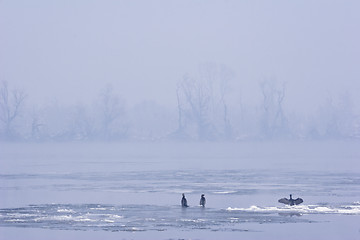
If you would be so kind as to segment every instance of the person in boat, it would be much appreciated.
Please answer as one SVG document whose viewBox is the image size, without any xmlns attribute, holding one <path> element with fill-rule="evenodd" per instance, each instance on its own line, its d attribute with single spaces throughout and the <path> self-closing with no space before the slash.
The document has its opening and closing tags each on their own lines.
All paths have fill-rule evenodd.
<svg viewBox="0 0 360 240">
<path fill-rule="evenodd" d="M 182 207 L 188 207 L 187 200 L 185 197 L 185 195 L 183 192 L 181 202 Z"/>
<path fill-rule="evenodd" d="M 203 207 L 205 207 L 206 201 L 205 196 L 204 198 L 204 194 L 202 194 L 201 197 L 200 201 L 200 205 Z"/>
<path fill-rule="evenodd" d="M 294 199 L 292 198 L 292 194 L 290 194 L 290 199 L 284 198 L 278 200 L 279 204 L 280 203 L 286 204 L 291 206 L 296 205 L 298 205 L 302 203 L 303 201 L 304 200 L 300 198 Z"/>
</svg>

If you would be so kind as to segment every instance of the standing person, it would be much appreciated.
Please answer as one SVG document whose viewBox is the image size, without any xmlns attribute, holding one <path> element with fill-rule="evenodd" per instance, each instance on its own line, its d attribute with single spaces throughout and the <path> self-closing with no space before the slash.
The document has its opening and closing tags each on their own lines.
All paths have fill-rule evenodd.
<svg viewBox="0 0 360 240">
<path fill-rule="evenodd" d="M 202 194 L 201 197 L 200 201 L 200 205 L 203 207 L 205 207 L 206 201 L 205 196 L 204 198 L 204 194 Z"/>
<path fill-rule="evenodd" d="M 181 202 L 182 207 L 188 207 L 186 197 L 185 199 L 185 195 L 183 192 Z"/>
</svg>

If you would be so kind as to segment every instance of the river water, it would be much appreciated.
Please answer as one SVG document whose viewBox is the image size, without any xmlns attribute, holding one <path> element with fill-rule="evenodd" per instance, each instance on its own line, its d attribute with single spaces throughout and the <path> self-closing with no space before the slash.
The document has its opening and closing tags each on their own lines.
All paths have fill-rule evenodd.
<svg viewBox="0 0 360 240">
<path fill-rule="evenodd" d="M 157 239 L 286 239 L 290 237 L 294 239 L 360 239 L 360 151 L 357 142 L 304 142 L 288 143 L 284 142 L 268 143 L 250 143 L 61 143 L 18 144 L 0 143 L 0 239 Z M 290 196 L 303 198 L 304 202 L 297 206 L 288 206 L 278 203 L 278 199 Z M 182 192 L 186 195 L 190 208 L 181 208 L 180 203 Z M 206 208 L 199 206 L 200 195 L 204 193 L 207 200 Z"/>
</svg>

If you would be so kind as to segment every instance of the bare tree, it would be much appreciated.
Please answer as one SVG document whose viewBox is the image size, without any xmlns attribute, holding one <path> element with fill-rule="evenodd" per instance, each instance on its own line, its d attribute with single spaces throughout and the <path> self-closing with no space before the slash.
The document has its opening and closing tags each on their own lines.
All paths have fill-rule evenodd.
<svg viewBox="0 0 360 240">
<path fill-rule="evenodd" d="M 233 136 L 233 131 L 231 123 L 229 117 L 228 106 L 226 102 L 226 94 L 228 93 L 229 89 L 229 83 L 234 77 L 234 75 L 232 71 L 224 66 L 221 66 L 220 71 L 220 100 L 223 110 L 223 115 L 224 131 L 224 135 L 226 139 L 231 139 Z"/>
<path fill-rule="evenodd" d="M 199 71 L 197 77 L 191 77 L 188 75 L 184 75 L 181 81 L 178 83 L 176 91 L 178 112 L 178 128 L 173 135 L 176 137 L 192 136 L 201 140 L 213 140 L 220 137 L 230 138 L 232 135 L 232 129 L 228 113 L 229 109 L 226 100 L 226 96 L 229 90 L 229 82 L 233 77 L 232 71 L 224 66 L 218 66 L 217 64 L 207 63 L 199 65 Z"/>
<path fill-rule="evenodd" d="M 36 141 L 41 140 L 42 136 L 41 129 L 44 125 L 41 121 L 39 116 L 35 110 L 34 109 L 31 115 L 31 131 L 30 135 L 31 139 L 32 140 Z"/>
<path fill-rule="evenodd" d="M 124 113 L 124 104 L 118 96 L 114 94 L 112 90 L 113 90 L 111 86 L 107 86 L 105 90 L 101 93 L 100 101 L 101 113 L 101 123 L 102 129 L 101 134 L 105 139 L 109 139 L 113 137 L 111 135 L 120 135 L 123 133 L 118 132 L 120 126 L 115 126 L 117 121 Z"/>
<path fill-rule="evenodd" d="M 217 126 L 218 134 L 222 135 L 226 139 L 232 138 L 233 132 L 229 116 L 229 108 L 227 102 L 227 97 L 230 90 L 230 83 L 233 79 L 234 75 L 233 71 L 224 65 L 220 65 L 213 63 L 206 63 L 200 65 L 200 78 L 207 87 L 209 91 L 210 103 L 209 115 L 211 121 L 213 125 Z"/>
<path fill-rule="evenodd" d="M 338 98 L 330 96 L 328 98 L 323 105 L 319 107 L 315 116 L 315 121 L 314 132 L 319 134 L 322 138 L 351 138 L 356 131 L 356 120 L 355 122 L 356 117 L 353 111 L 353 105 L 351 96 L 346 92 L 338 96 Z"/>
<path fill-rule="evenodd" d="M 283 111 L 283 103 L 285 96 L 285 83 L 282 83 L 280 87 L 278 87 L 275 81 L 266 80 L 260 83 L 260 85 L 263 97 L 263 105 L 262 103 L 263 108 L 262 127 L 263 134 L 267 137 L 273 137 L 276 135 L 284 134 L 286 130 L 286 119 L 285 115 Z"/>
<path fill-rule="evenodd" d="M 182 87 L 180 82 L 177 86 L 176 91 L 177 100 L 178 116 L 178 126 L 177 130 L 173 133 L 170 135 L 175 138 L 187 138 L 185 131 L 185 124 L 183 114 L 185 110 L 184 109 L 183 104 L 181 99 Z"/>
<path fill-rule="evenodd" d="M 10 139 L 15 137 L 15 133 L 13 128 L 15 120 L 19 117 L 21 108 L 25 99 L 25 92 L 16 89 L 9 91 L 7 82 L 3 80 L 0 90 L 0 119 L 3 125 L 3 129 L 5 138 Z"/>
<path fill-rule="evenodd" d="M 197 81 L 185 75 L 182 80 L 179 84 L 177 89 L 178 107 L 179 115 L 178 122 L 178 131 L 184 131 L 184 127 L 187 123 L 187 121 L 191 120 L 196 124 L 197 137 L 201 140 L 210 139 L 213 133 L 212 132 L 210 120 L 210 109 L 211 99 L 209 86 L 203 82 Z M 185 114 L 186 118 L 183 117 Z"/>
<path fill-rule="evenodd" d="M 211 90 L 209 85 L 207 85 L 203 82 L 192 81 L 189 79 L 185 79 L 182 86 L 184 95 L 187 102 L 190 106 L 191 112 L 197 124 L 197 130 L 199 139 L 202 140 L 211 139 L 212 135 L 210 121 L 210 114 L 209 109 L 210 111 L 211 97 Z"/>
<path fill-rule="evenodd" d="M 95 134 L 95 128 L 94 119 L 92 115 L 90 114 L 90 110 L 87 106 L 83 105 L 78 105 L 74 107 L 73 117 L 73 121 L 71 124 L 71 131 L 73 134 L 76 140 L 89 140 L 93 138 Z"/>
</svg>

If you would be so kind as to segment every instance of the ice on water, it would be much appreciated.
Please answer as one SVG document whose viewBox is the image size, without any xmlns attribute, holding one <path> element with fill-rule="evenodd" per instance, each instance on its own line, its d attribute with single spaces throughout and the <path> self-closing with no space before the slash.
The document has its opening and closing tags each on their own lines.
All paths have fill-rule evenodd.
<svg viewBox="0 0 360 240">
<path fill-rule="evenodd" d="M 253 152 L 243 153 L 245 148 L 238 150 L 238 145 L 234 145 L 231 151 L 229 146 L 209 145 L 199 145 L 195 154 L 192 146 L 183 148 L 167 146 L 151 145 L 147 159 L 128 151 L 127 145 L 106 145 L 99 149 L 96 144 L 66 146 L 50 145 L 47 149 L 39 145 L 35 145 L 23 152 L 17 152 L 14 146 L 1 158 L 0 181 L 0 231 L 15 227 L 25 229 L 82 230 L 86 231 L 127 232 L 169 232 L 161 238 L 172 238 L 170 232 L 203 231 L 208 239 L 210 233 L 221 232 L 225 234 L 237 232 L 267 232 L 279 225 L 294 223 L 296 227 L 306 223 L 316 224 L 326 230 L 333 221 L 344 229 L 360 218 L 360 172 L 354 167 L 360 155 L 356 147 L 350 147 L 345 158 L 342 151 L 336 152 L 336 148 L 329 148 L 331 152 L 323 151 L 302 156 L 310 149 L 291 150 L 284 156 L 273 155 L 269 147 L 257 147 Z M 296 206 L 285 206 L 276 202 L 280 198 L 290 195 L 304 199 L 304 203 Z M 182 193 L 186 194 L 190 207 L 182 210 L 180 203 Z M 198 206 L 201 194 L 206 194 L 207 204 L 204 209 Z M 358 230 L 353 228 L 345 230 L 352 236 L 358 235 Z M 289 161 L 293 155 L 302 161 Z M 270 230 L 264 224 L 273 224 Z M 102 158 L 102 153 L 106 153 L 106 157 Z"/>
<path fill-rule="evenodd" d="M 267 207 L 251 206 L 248 208 L 236 208 L 230 207 L 226 209 L 229 211 L 237 211 L 251 213 L 270 213 L 268 214 L 277 213 L 287 213 L 310 214 L 351 214 L 355 215 L 360 214 L 360 206 L 355 203 L 347 205 L 335 206 L 313 205 L 305 205 L 289 206 L 279 207 L 273 206 Z"/>
</svg>

